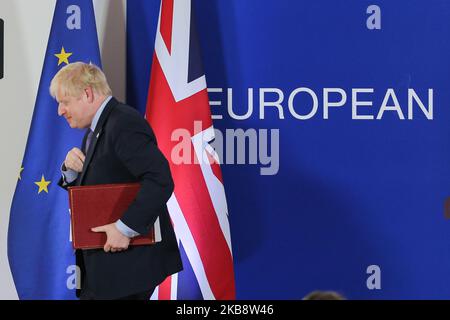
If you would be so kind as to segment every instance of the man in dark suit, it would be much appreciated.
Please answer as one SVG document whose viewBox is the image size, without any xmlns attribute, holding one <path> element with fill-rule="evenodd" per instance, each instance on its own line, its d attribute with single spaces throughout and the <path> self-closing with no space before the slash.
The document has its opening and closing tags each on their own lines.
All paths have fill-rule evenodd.
<svg viewBox="0 0 450 320">
<path fill-rule="evenodd" d="M 174 232 L 167 209 L 166 203 L 173 192 L 174 186 L 167 160 L 158 148 L 155 136 L 147 121 L 134 109 L 119 102 L 113 97 L 105 76 L 99 68 L 93 65 L 78 62 L 67 65 L 58 72 L 53 79 L 50 88 L 51 95 L 58 101 L 58 114 L 65 117 L 71 128 L 88 129 L 84 138 L 81 149 L 75 148 L 69 151 L 62 166 L 62 177 L 59 183 L 63 188 L 73 185 L 87 185 L 140 182 L 141 188 L 135 200 L 119 220 L 110 224 L 93 228 L 92 232 L 105 232 L 108 237 L 103 249 L 76 250 L 77 264 L 81 270 L 81 291 L 76 293 L 82 299 L 149 299 L 155 287 L 168 276 L 183 269 Z M 132 237 L 142 234 L 147 234 L 158 218 L 162 241 L 148 246 L 128 246 Z"/>
</svg>

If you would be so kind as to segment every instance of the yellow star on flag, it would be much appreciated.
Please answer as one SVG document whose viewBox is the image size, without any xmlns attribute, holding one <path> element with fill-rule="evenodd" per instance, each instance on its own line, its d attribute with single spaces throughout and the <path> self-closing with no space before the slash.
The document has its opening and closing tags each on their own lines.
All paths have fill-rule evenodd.
<svg viewBox="0 0 450 320">
<path fill-rule="evenodd" d="M 39 186 L 38 194 L 44 191 L 47 193 L 48 193 L 48 185 L 52 182 L 50 181 L 46 181 L 44 177 L 44 175 L 42 175 L 41 181 L 37 182 L 34 182 L 35 184 Z"/>
<path fill-rule="evenodd" d="M 62 47 L 61 52 L 58 54 L 53 54 L 59 59 L 58 62 L 58 67 L 61 63 L 65 62 L 63 63 L 69 64 L 68 58 L 73 54 L 71 53 L 66 53 L 64 47 Z"/>
<path fill-rule="evenodd" d="M 24 169 L 24 167 L 21 167 L 20 172 L 19 170 L 19 175 L 18 179 L 21 180 L 21 174 Z"/>
</svg>

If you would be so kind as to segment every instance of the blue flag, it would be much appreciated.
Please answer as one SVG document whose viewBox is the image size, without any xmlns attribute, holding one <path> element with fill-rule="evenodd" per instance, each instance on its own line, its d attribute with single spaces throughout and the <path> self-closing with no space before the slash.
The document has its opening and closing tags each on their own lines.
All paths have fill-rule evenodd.
<svg viewBox="0 0 450 320">
<path fill-rule="evenodd" d="M 48 94 L 51 80 L 58 70 L 67 64 L 75 61 L 92 62 L 100 67 L 100 56 L 92 0 L 80 0 L 76 1 L 58 0 L 55 9 L 49 39 L 23 162 L 20 171 L 11 209 L 8 236 L 8 257 L 15 285 L 20 299 L 74 299 L 77 282 L 74 251 L 70 241 L 70 217 L 67 192 L 56 184 L 61 176 L 61 165 L 70 149 L 81 144 L 83 132 L 71 129 L 63 118 L 58 117 L 56 101 Z"/>
</svg>

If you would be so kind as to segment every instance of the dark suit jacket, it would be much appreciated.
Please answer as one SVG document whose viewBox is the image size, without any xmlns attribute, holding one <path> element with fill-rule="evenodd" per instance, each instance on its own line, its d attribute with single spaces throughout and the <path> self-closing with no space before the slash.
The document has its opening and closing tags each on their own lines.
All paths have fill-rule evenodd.
<svg viewBox="0 0 450 320">
<path fill-rule="evenodd" d="M 183 269 L 173 228 L 171 223 L 166 204 L 173 191 L 174 186 L 167 160 L 158 148 L 155 136 L 147 121 L 134 109 L 112 98 L 105 107 L 99 119 L 87 154 L 82 172 L 72 185 L 89 185 L 119 183 L 141 182 L 141 189 L 133 203 L 123 215 L 120 221 L 141 234 L 147 234 L 157 218 L 160 218 L 162 241 L 151 246 L 131 246 L 125 251 L 113 253 L 105 253 L 102 249 L 84 250 L 77 250 L 77 262 L 82 272 L 82 290 L 89 291 L 89 295 L 99 299 L 117 298 L 149 290 L 162 282 L 168 276 Z M 60 185 L 65 188 L 69 186 L 61 178 Z"/>
</svg>

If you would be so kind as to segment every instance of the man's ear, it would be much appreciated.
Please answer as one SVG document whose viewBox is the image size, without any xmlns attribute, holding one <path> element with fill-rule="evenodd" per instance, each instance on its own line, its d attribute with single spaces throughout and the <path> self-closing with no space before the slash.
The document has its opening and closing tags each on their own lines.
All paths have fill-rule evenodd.
<svg viewBox="0 0 450 320">
<path fill-rule="evenodd" d="M 92 89 L 92 87 L 88 87 L 84 89 L 84 95 L 86 99 L 89 103 L 92 103 L 94 100 L 94 93 Z"/>
</svg>

